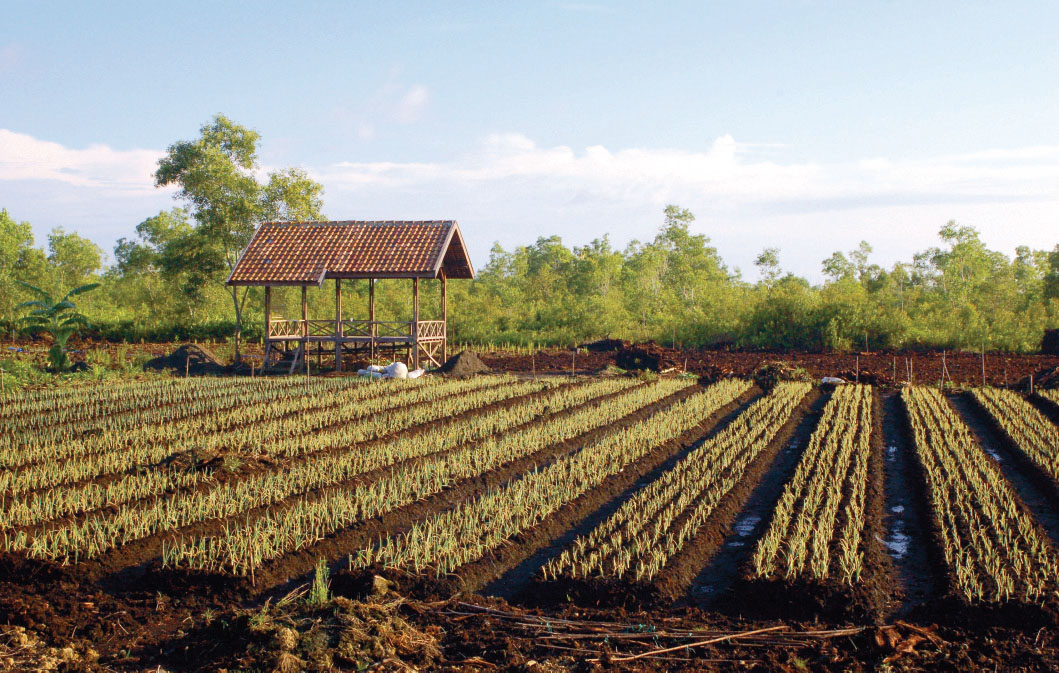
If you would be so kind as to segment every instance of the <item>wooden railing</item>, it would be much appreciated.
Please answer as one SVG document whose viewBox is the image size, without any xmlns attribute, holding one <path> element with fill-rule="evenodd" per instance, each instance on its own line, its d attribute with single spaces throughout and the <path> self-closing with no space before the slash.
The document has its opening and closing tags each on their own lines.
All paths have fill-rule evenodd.
<svg viewBox="0 0 1059 673">
<path fill-rule="evenodd" d="M 268 329 L 268 338 L 273 339 L 286 339 L 293 340 L 305 337 L 341 337 L 355 339 L 395 339 L 402 338 L 413 341 L 413 323 L 409 321 L 323 320 L 308 320 L 275 318 L 271 320 Z M 419 321 L 416 338 L 421 341 L 444 340 L 446 335 L 445 320 Z"/>
<path fill-rule="evenodd" d="M 418 338 L 420 341 L 429 340 L 443 340 L 445 337 L 445 321 L 420 321 L 418 324 Z"/>
</svg>

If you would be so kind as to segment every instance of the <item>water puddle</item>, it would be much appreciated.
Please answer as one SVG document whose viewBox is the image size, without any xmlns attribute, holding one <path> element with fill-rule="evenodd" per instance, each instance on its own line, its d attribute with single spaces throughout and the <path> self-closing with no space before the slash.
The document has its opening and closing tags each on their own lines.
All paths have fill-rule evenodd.
<svg viewBox="0 0 1059 673">
<path fill-rule="evenodd" d="M 911 540 L 910 536 L 904 533 L 904 521 L 896 521 L 891 531 L 890 536 L 887 540 L 880 540 L 887 548 L 891 557 L 898 561 L 907 554 Z"/>
<path fill-rule="evenodd" d="M 753 514 L 748 514 L 735 523 L 734 529 L 740 537 L 747 537 L 753 534 L 758 524 L 761 520 L 760 516 Z"/>
<path fill-rule="evenodd" d="M 892 462 L 896 461 L 897 453 L 897 445 L 891 445 L 887 447 L 887 461 Z"/>
<path fill-rule="evenodd" d="M 1003 458 L 992 448 L 987 445 L 983 447 L 988 454 L 998 463 L 1002 463 L 1004 462 Z"/>
<path fill-rule="evenodd" d="M 900 513 L 904 512 L 904 508 L 905 509 L 903 505 L 896 505 L 891 508 L 891 512 L 896 513 Z"/>
</svg>

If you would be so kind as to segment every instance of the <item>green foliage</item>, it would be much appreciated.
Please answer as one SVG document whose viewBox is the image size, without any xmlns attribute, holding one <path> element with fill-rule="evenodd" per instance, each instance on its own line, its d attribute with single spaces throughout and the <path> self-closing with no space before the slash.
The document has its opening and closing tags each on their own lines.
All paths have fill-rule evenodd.
<svg viewBox="0 0 1059 673">
<path fill-rule="evenodd" d="M 315 567 L 314 578 L 307 599 L 308 605 L 316 607 L 321 607 L 325 606 L 330 602 L 329 581 L 329 570 L 324 559 L 319 559 Z"/>
<path fill-rule="evenodd" d="M 48 352 L 49 361 L 53 369 L 60 372 L 66 371 L 71 364 L 66 351 L 66 343 L 80 328 L 89 326 L 88 320 L 76 310 L 76 306 L 70 298 L 99 287 L 99 283 L 91 283 L 73 288 L 57 301 L 48 292 L 27 283 L 20 283 L 38 298 L 24 302 L 16 308 L 21 309 L 33 309 L 20 320 L 27 329 L 44 332 L 52 336 L 53 343 Z"/>
<path fill-rule="evenodd" d="M 191 303 L 197 303 L 208 284 L 220 285 L 230 295 L 235 317 L 236 358 L 249 288 L 224 287 L 224 282 L 258 225 L 265 220 L 314 220 L 322 218 L 322 186 L 308 178 L 304 171 L 292 168 L 271 173 L 264 185 L 256 179 L 258 133 L 237 124 L 222 115 L 217 115 L 211 122 L 202 126 L 198 139 L 173 143 L 159 163 L 155 176 L 156 186 L 178 186 L 176 198 L 184 202 L 196 224 L 190 225 L 183 210 L 148 219 L 137 228 L 142 244 L 127 244 L 122 252 L 127 264 L 153 264 L 172 282 L 181 288 L 182 295 Z"/>
<path fill-rule="evenodd" d="M 583 246 L 568 246 L 556 235 L 508 251 L 496 245 L 474 281 L 449 283 L 450 335 L 454 342 L 475 346 L 503 344 L 531 350 L 544 346 L 572 346 L 602 337 L 656 341 L 664 345 L 837 351 L 932 348 L 1037 351 L 1044 329 L 1059 327 L 1059 245 L 1050 251 L 1018 247 L 1013 258 L 987 248 L 975 229 L 950 222 L 939 229 L 939 244 L 887 269 L 873 263 L 868 242 L 822 260 L 826 281 L 818 286 L 781 270 L 779 249 L 768 248 L 759 256 L 760 280 L 750 283 L 728 268 L 706 236 L 692 232 L 694 217 L 688 210 L 668 205 L 654 237 L 616 249 L 606 235 Z M 259 288 L 228 288 L 223 281 L 257 225 L 263 220 L 320 218 L 320 187 L 297 170 L 278 171 L 259 182 L 255 176 L 257 134 L 219 116 L 202 128 L 200 138 L 174 144 L 159 165 L 155 181 L 176 186 L 183 206 L 146 218 L 114 248 L 115 265 L 99 273 L 99 250 L 79 236 L 56 229 L 48 238 L 47 251 L 35 248 L 30 227 L 0 210 L 0 332 L 11 334 L 21 327 L 19 302 L 33 297 L 21 282 L 56 293 L 74 283 L 98 282 L 101 288 L 79 301 L 81 312 L 94 322 L 83 334 L 96 339 L 133 342 L 223 341 L 263 337 L 263 291 Z M 378 320 L 410 320 L 411 282 L 385 278 L 375 284 Z M 367 318 L 367 280 L 343 282 L 344 313 L 350 319 Z M 300 288 L 274 288 L 272 294 L 273 316 L 300 315 Z M 334 288 L 309 288 L 309 318 L 334 318 Z M 437 283 L 421 283 L 421 315 L 436 318 L 440 300 Z"/>
</svg>

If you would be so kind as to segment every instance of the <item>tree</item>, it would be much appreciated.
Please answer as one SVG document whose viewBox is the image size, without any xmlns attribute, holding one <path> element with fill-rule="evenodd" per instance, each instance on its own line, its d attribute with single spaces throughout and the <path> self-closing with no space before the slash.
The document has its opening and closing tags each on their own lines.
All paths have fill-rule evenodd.
<svg viewBox="0 0 1059 673">
<path fill-rule="evenodd" d="M 19 283 L 38 298 L 18 305 L 17 309 L 30 308 L 35 309 L 21 319 L 24 326 L 31 329 L 35 328 L 49 333 L 53 338 L 53 343 L 48 352 L 49 361 L 53 369 L 60 372 L 67 370 L 71 364 L 65 350 L 69 339 L 80 328 L 89 326 L 87 319 L 78 312 L 71 298 L 76 295 L 95 289 L 100 284 L 92 283 L 73 288 L 57 301 L 46 291 L 24 282 Z"/>
<path fill-rule="evenodd" d="M 67 233 L 62 227 L 52 230 L 48 237 L 48 264 L 54 276 L 56 288 L 79 286 L 93 273 L 99 270 L 102 265 L 103 252 L 95 243 L 73 232 Z"/>
<path fill-rule="evenodd" d="M 17 283 L 21 278 L 27 255 L 37 251 L 33 248 L 33 234 L 29 222 L 17 222 L 10 217 L 6 209 L 0 209 L 0 315 L 7 316 L 14 312 L 15 306 L 14 300 Z"/>
<path fill-rule="evenodd" d="M 781 271 L 779 261 L 779 249 L 774 247 L 767 247 L 758 256 L 755 260 L 755 265 L 759 267 L 764 282 L 767 288 L 771 288 L 779 277 Z"/>
<path fill-rule="evenodd" d="M 264 184 L 258 182 L 254 172 L 258 167 L 257 160 L 258 133 L 237 124 L 222 115 L 216 115 L 211 122 L 201 127 L 199 139 L 173 143 L 159 163 L 155 176 L 155 186 L 178 185 L 176 198 L 184 202 L 196 224 L 186 232 L 163 241 L 159 253 L 166 264 L 190 271 L 185 285 L 188 289 L 199 288 L 208 283 L 223 283 L 235 266 L 240 252 L 245 248 L 257 226 L 266 220 L 322 220 L 322 186 L 309 178 L 302 170 L 291 168 L 271 173 Z M 243 315 L 250 288 L 224 287 L 231 298 L 235 319 L 235 360 L 239 362 Z"/>
</svg>

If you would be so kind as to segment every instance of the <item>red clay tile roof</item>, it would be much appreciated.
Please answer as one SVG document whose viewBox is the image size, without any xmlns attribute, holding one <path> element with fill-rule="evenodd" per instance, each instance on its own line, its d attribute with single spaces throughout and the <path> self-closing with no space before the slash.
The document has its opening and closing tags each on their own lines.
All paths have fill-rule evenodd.
<svg viewBox="0 0 1059 673">
<path fill-rule="evenodd" d="M 227 282 L 232 285 L 320 285 L 325 278 L 385 278 L 438 277 L 443 271 L 447 278 L 474 278 L 474 272 L 456 221 L 340 221 L 299 223 L 272 222 L 261 225 L 240 257 Z"/>
</svg>

